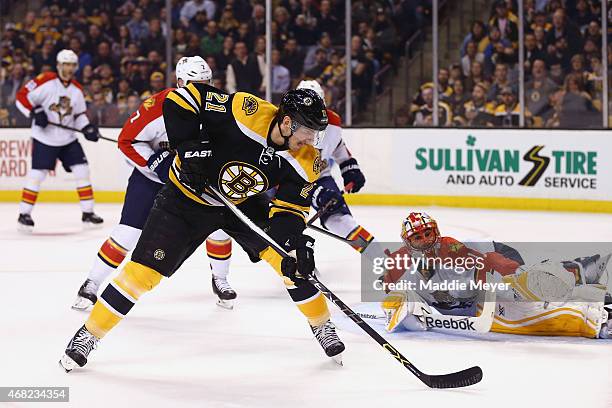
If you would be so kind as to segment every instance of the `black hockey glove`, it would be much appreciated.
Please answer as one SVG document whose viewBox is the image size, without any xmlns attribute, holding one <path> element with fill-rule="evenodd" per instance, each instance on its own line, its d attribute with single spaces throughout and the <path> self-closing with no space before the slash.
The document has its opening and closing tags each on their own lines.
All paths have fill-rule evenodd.
<svg viewBox="0 0 612 408">
<path fill-rule="evenodd" d="M 365 182 L 365 176 L 361 171 L 356 159 L 351 158 L 340 164 L 340 168 L 341 172 L 344 182 L 345 191 L 349 193 L 356 193 L 364 186 Z"/>
<path fill-rule="evenodd" d="M 84 135 L 85 139 L 86 139 L 93 142 L 97 142 L 99 139 L 99 132 L 98 127 L 92 124 L 89 124 L 82 128 L 81 131 Z"/>
<path fill-rule="evenodd" d="M 37 106 L 32 109 L 30 114 L 31 118 L 33 118 L 35 125 L 40 126 L 38 127 L 45 128 L 48 124 L 48 118 L 42 106 Z"/>
<path fill-rule="evenodd" d="M 284 276 L 290 279 L 295 283 L 299 283 L 300 280 L 304 280 L 313 273 L 315 267 L 314 254 L 314 240 L 312 237 L 305 235 L 301 235 L 297 236 L 292 236 L 287 239 L 283 246 L 286 251 L 290 252 L 295 251 L 295 258 L 291 256 L 283 258 L 281 265 L 281 270 Z"/>
<path fill-rule="evenodd" d="M 322 186 L 318 186 L 314 191 L 312 197 L 312 206 L 318 210 L 328 205 L 326 212 L 328 214 L 333 214 L 339 211 L 345 204 L 343 196 L 338 192 L 327 188 Z"/>
<path fill-rule="evenodd" d="M 213 153 L 210 144 L 208 140 L 194 140 L 185 142 L 178 146 L 176 150 L 181 166 L 180 179 L 200 195 L 208 182 L 207 169 Z"/>
<path fill-rule="evenodd" d="M 154 171 L 158 176 L 160 180 L 164 183 L 168 182 L 170 168 L 176 153 L 166 150 L 162 150 L 158 152 L 151 155 L 147 161 L 147 165 L 151 171 Z"/>
</svg>

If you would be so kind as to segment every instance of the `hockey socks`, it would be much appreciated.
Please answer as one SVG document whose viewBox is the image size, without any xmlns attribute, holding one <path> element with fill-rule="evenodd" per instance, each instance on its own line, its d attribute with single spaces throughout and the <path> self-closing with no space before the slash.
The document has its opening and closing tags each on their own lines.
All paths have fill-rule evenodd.
<svg viewBox="0 0 612 408">
<path fill-rule="evenodd" d="M 224 231 L 219 230 L 212 233 L 206 240 L 206 249 L 213 275 L 219 278 L 226 278 L 229 273 L 229 269 L 232 252 L 232 240 Z"/>
<path fill-rule="evenodd" d="M 100 296 L 85 324 L 87 330 L 93 334 L 98 338 L 102 338 L 125 317 L 140 297 L 143 294 L 151 290 L 158 285 L 162 278 L 162 275 L 150 268 L 132 261 L 130 261 L 113 281 L 109 283 Z"/>
</svg>

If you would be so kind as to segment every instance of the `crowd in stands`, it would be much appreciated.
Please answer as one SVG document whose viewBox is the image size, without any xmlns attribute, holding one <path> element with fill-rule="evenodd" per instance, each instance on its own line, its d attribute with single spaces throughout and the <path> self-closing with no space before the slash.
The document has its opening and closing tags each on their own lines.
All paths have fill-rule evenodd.
<svg viewBox="0 0 612 408">
<path fill-rule="evenodd" d="M 608 62 L 602 61 L 601 0 L 524 0 L 524 32 L 525 125 L 531 127 L 560 128 L 579 128 L 600 127 L 602 122 L 603 69 L 612 67 L 612 45 L 608 46 Z M 439 126 L 478 126 L 515 127 L 519 124 L 520 102 L 518 98 L 519 62 L 517 3 L 512 0 L 495 0 L 492 5 L 489 21 L 474 21 L 463 41 L 456 62 L 438 72 Z M 410 106 L 403 106 L 395 114 L 395 125 L 400 126 L 431 126 L 433 122 L 434 83 L 429 82 L 422 84 Z"/>
<path fill-rule="evenodd" d="M 121 126 L 142 100 L 166 87 L 166 38 L 170 34 L 172 43 L 172 68 L 181 56 L 202 55 L 212 68 L 214 85 L 229 92 L 244 91 L 264 97 L 267 71 L 265 61 L 265 9 L 263 0 L 173 0 L 170 12 L 172 28 L 166 26 L 165 0 L 42 0 L 42 8 L 27 12 L 24 18 L 5 24 L 0 40 L 0 126 L 27 126 L 30 121 L 17 111 L 14 104 L 16 91 L 30 79 L 43 72 L 55 70 L 55 57 L 58 51 L 65 48 L 74 50 L 79 58 L 78 80 L 83 86 L 92 122 L 100 126 Z M 347 60 L 344 44 L 345 0 L 275 0 L 273 12 L 272 93 L 274 101 L 304 78 L 317 79 L 325 89 L 328 106 L 338 109 L 345 97 L 344 87 Z M 352 70 L 353 96 L 357 112 L 364 109 L 371 98 L 373 76 L 384 66 L 397 64 L 402 42 L 423 25 L 430 6 L 431 0 L 356 0 L 351 3 L 353 36 L 348 60 Z"/>
</svg>

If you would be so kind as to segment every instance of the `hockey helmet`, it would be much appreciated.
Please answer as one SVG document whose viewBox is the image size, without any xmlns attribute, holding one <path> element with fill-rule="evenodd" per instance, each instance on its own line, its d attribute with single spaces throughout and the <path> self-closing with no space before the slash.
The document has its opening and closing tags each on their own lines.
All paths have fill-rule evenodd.
<svg viewBox="0 0 612 408">
<path fill-rule="evenodd" d="M 303 80 L 297 85 L 296 89 L 310 89 L 316 92 L 320 97 L 323 101 L 325 104 L 325 95 L 323 90 L 320 84 L 315 80 Z"/>
<path fill-rule="evenodd" d="M 411 212 L 406 219 L 403 220 L 402 225 L 401 237 L 404 243 L 410 248 L 416 250 L 421 250 L 428 249 L 436 243 L 440 236 L 440 233 L 436 221 L 426 213 L 422 212 Z M 435 240 L 426 248 L 415 248 L 409 238 L 414 235 L 425 231 L 428 229 L 432 229 L 435 235 Z"/>
<path fill-rule="evenodd" d="M 283 135 L 285 139 L 285 145 L 287 145 L 289 139 L 301 126 L 315 132 L 314 136 L 313 147 L 321 148 L 323 139 L 328 123 L 328 118 L 325 105 L 321 97 L 313 89 L 296 89 L 290 90 L 284 94 L 279 105 L 277 119 L 279 126 L 285 116 L 289 116 L 292 120 L 291 133 L 288 137 Z"/>
<path fill-rule="evenodd" d="M 67 63 L 78 64 L 78 58 L 77 54 L 73 51 L 69 49 L 62 49 L 57 55 L 57 56 L 56 60 L 58 64 Z"/>
<path fill-rule="evenodd" d="M 177 63 L 175 71 L 177 83 L 179 79 L 183 81 L 183 86 L 187 85 L 191 81 L 206 81 L 210 83 L 212 79 L 212 70 L 204 59 L 199 56 L 193 56 L 189 57 L 182 57 Z"/>
</svg>

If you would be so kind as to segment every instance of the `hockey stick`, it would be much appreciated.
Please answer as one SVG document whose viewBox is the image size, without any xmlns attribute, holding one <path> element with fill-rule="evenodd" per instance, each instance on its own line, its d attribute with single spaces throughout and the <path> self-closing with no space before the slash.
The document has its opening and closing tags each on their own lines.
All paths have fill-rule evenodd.
<svg viewBox="0 0 612 408">
<path fill-rule="evenodd" d="M 366 323 L 352 310 L 332 292 L 315 277 L 311 275 L 307 279 L 349 318 L 355 323 L 386 350 L 399 362 L 425 384 L 429 387 L 434 388 L 452 388 L 463 387 L 475 384 L 481 381 L 483 376 L 482 369 L 476 366 L 457 372 L 439 375 L 431 375 L 423 373 L 408 360 L 395 348 L 370 326 Z M 290 255 L 279 245 L 273 240 L 259 227 L 239 210 L 234 203 L 218 192 L 214 187 L 207 185 L 209 191 L 233 213 L 241 221 L 265 241 L 271 247 L 282 256 L 286 257 Z"/>
<path fill-rule="evenodd" d="M 332 199 L 321 208 L 315 214 L 306 224 L 306 227 L 314 230 L 328 236 L 350 245 L 359 247 L 364 249 L 371 243 L 368 242 L 360 236 L 358 236 L 352 240 L 342 237 L 324 228 L 313 225 L 314 221 L 321 217 L 329 208 L 337 202 L 335 199 Z"/>
<path fill-rule="evenodd" d="M 421 315 L 415 315 L 417 319 L 429 329 L 433 329 L 454 330 L 464 332 L 470 332 L 485 333 L 489 332 L 492 325 L 495 311 L 495 302 L 496 296 L 495 292 L 490 290 L 485 293 L 484 306 L 480 316 L 475 317 L 467 316 L 433 314 L 425 308 L 421 307 Z M 385 316 L 381 315 L 364 313 L 357 313 L 360 317 L 377 320 L 385 320 Z"/>
<path fill-rule="evenodd" d="M 48 124 L 64 129 L 76 132 L 83 133 L 82 130 L 68 126 L 58 123 L 52 122 L 48 122 Z M 114 139 L 105 137 L 103 136 L 98 132 L 98 138 L 104 140 L 112 142 L 117 143 L 118 141 Z"/>
</svg>

